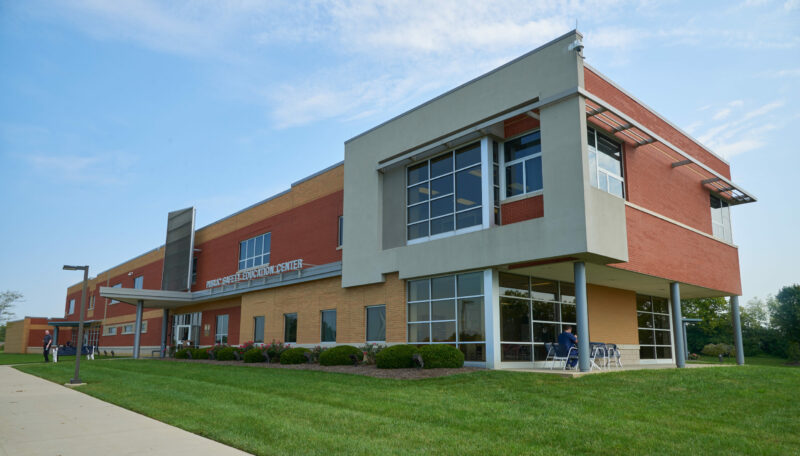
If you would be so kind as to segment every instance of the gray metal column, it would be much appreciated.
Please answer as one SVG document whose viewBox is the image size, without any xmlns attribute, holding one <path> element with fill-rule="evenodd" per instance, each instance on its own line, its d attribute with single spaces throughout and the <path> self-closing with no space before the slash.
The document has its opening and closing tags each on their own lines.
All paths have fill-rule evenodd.
<svg viewBox="0 0 800 456">
<path fill-rule="evenodd" d="M 588 310 L 586 286 L 586 274 L 584 262 L 574 262 L 574 280 L 576 304 L 576 318 L 577 330 L 579 363 L 579 368 L 581 372 L 587 372 L 591 370 L 590 359 L 590 351 L 588 321 Z"/>
<path fill-rule="evenodd" d="M 674 338 L 674 352 L 677 367 L 681 368 L 685 367 L 685 357 L 683 327 L 681 307 L 680 291 L 679 282 L 672 282 L 670 285 L 670 295 L 672 307 Z"/>
<path fill-rule="evenodd" d="M 137 304 L 136 313 L 136 319 L 134 337 L 133 358 L 138 360 L 139 356 L 140 346 L 141 326 L 142 322 L 143 302 L 142 300 L 138 300 Z"/>
<path fill-rule="evenodd" d="M 683 339 L 684 343 L 684 352 L 685 358 L 683 359 L 688 359 L 689 355 L 688 345 L 687 330 L 687 322 L 683 321 L 682 322 Z"/>
<path fill-rule="evenodd" d="M 160 358 L 164 358 L 166 353 L 167 333 L 168 320 L 169 310 L 165 308 L 163 311 L 162 326 L 161 337 Z"/>
<path fill-rule="evenodd" d="M 732 310 L 732 314 L 736 355 L 737 365 L 744 365 L 744 357 L 742 339 L 740 316 L 739 301 L 738 296 L 730 296 L 730 302 Z"/>
<path fill-rule="evenodd" d="M 58 341 L 59 331 L 59 327 L 55 325 L 54 330 L 53 337 L 53 341 L 52 346 L 57 347 L 58 347 Z"/>
</svg>

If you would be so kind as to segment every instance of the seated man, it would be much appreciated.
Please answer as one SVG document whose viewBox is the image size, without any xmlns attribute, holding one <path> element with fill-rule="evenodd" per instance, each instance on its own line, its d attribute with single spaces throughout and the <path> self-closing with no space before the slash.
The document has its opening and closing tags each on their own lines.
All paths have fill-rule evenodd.
<svg viewBox="0 0 800 456">
<path fill-rule="evenodd" d="M 563 331 L 558 337 L 558 342 L 559 346 L 563 348 L 563 356 L 568 356 L 571 348 L 577 344 L 577 338 L 572 332 L 572 326 L 566 326 Z M 567 359 L 567 367 L 572 368 L 574 367 L 578 360 L 577 358 L 578 357 Z"/>
</svg>

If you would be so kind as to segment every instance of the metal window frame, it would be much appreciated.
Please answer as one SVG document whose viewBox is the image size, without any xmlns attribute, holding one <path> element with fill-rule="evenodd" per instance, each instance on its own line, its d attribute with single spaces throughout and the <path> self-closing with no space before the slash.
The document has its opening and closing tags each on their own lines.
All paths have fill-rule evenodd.
<svg viewBox="0 0 800 456">
<path fill-rule="evenodd" d="M 237 272 L 245 271 L 251 269 L 258 268 L 270 264 L 271 252 L 271 230 L 239 242 L 237 247 L 239 253 L 237 261 Z M 264 242 L 262 239 L 262 253 L 251 256 L 247 256 L 243 259 L 241 255 L 241 247 L 244 242 L 245 244 L 251 240 L 255 241 L 258 238 L 267 236 L 269 234 L 270 243 L 269 250 L 264 254 L 263 249 Z M 247 267 L 247 261 L 252 259 L 253 260 L 257 257 L 262 257 L 262 260 L 261 264 Z M 239 266 L 243 261 L 245 264 L 245 268 L 240 268 Z M 266 256 L 267 261 L 265 263 L 263 260 Z"/>
<path fill-rule="evenodd" d="M 498 150 L 498 161 L 501 172 L 499 172 L 500 176 L 501 186 L 500 200 L 501 204 L 505 199 L 522 197 L 524 195 L 534 195 L 543 193 L 543 181 L 542 188 L 530 191 L 524 191 L 520 194 L 508 196 L 507 191 L 507 184 L 506 171 L 508 167 L 519 163 L 523 163 L 523 188 L 527 186 L 527 172 L 523 162 L 538 157 L 543 158 L 543 149 L 541 143 L 541 127 L 531 130 L 529 130 L 509 138 L 505 138 L 500 142 Z M 540 151 L 535 154 L 513 160 L 509 162 L 505 162 L 505 145 L 509 142 L 534 133 L 539 131 L 540 137 Z"/>
</svg>

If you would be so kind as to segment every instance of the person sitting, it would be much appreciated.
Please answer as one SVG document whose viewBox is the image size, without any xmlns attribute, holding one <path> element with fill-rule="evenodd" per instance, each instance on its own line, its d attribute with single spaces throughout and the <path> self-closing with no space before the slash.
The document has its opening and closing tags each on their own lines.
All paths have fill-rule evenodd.
<svg viewBox="0 0 800 456">
<path fill-rule="evenodd" d="M 566 326 L 563 331 L 558 337 L 558 343 L 560 347 L 562 347 L 563 352 L 563 356 L 569 356 L 572 347 L 576 346 L 578 341 L 576 336 L 572 332 L 573 330 L 571 326 Z M 576 365 L 578 360 L 576 356 L 575 358 L 570 357 L 567 361 L 567 367 L 572 368 Z"/>
</svg>

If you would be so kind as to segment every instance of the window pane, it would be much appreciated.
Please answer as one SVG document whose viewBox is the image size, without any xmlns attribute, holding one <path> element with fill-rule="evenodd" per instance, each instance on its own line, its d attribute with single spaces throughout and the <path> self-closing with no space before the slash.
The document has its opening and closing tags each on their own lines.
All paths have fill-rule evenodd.
<svg viewBox="0 0 800 456">
<path fill-rule="evenodd" d="M 541 323 L 533 322 L 534 336 L 534 342 L 557 342 L 557 338 L 559 333 L 559 325 L 554 323 Z"/>
<path fill-rule="evenodd" d="M 604 153 L 599 153 L 597 158 L 598 160 L 598 166 L 602 169 L 619 176 L 621 176 L 621 165 L 619 159 Z"/>
<path fill-rule="evenodd" d="M 441 198 L 431 201 L 430 205 L 431 205 L 430 217 L 433 218 L 445 215 L 454 212 L 453 199 L 453 195 Z"/>
<path fill-rule="evenodd" d="M 670 332 L 668 331 L 654 331 L 655 339 L 655 344 L 660 345 L 670 345 L 671 343 Z"/>
<path fill-rule="evenodd" d="M 408 177 L 408 185 L 412 185 L 414 184 L 428 179 L 428 166 L 427 161 L 422 163 L 409 167 L 407 171 Z"/>
<path fill-rule="evenodd" d="M 408 203 L 409 205 L 428 200 L 428 183 L 424 183 L 408 188 Z"/>
<path fill-rule="evenodd" d="M 453 298 L 455 294 L 455 276 L 446 276 L 444 277 L 439 277 L 431 279 L 431 299 Z"/>
<path fill-rule="evenodd" d="M 620 145 L 616 143 L 602 135 L 597 135 L 597 149 L 604 154 L 611 156 L 613 158 L 619 159 L 621 153 L 621 149 Z"/>
<path fill-rule="evenodd" d="M 452 215 L 447 216 L 431 220 L 430 224 L 431 226 L 431 235 L 435 235 L 444 232 L 453 231 L 454 227 L 454 216 Z"/>
<path fill-rule="evenodd" d="M 247 258 L 252 258 L 255 254 L 255 239 L 249 239 L 247 242 Z"/>
<path fill-rule="evenodd" d="M 618 179 L 608 175 L 608 192 L 612 194 L 621 198 L 623 197 L 623 186 L 622 181 Z"/>
<path fill-rule="evenodd" d="M 480 154 L 481 148 L 480 143 L 475 143 L 460 149 L 456 151 L 456 169 L 460 169 L 475 163 L 480 163 Z"/>
<path fill-rule="evenodd" d="M 254 266 L 254 261 L 251 257 L 251 259 L 248 259 L 246 263 L 246 268 L 250 268 Z"/>
<path fill-rule="evenodd" d="M 408 226 L 408 239 L 410 240 L 418 238 L 428 236 L 428 221 L 423 222 L 411 225 Z"/>
<path fill-rule="evenodd" d="M 593 150 L 589 150 L 589 171 L 590 185 L 596 188 L 598 187 L 597 172 L 597 153 Z"/>
<path fill-rule="evenodd" d="M 525 161 L 526 175 L 526 192 L 530 192 L 540 190 L 543 188 L 542 173 L 542 161 L 541 157 L 536 157 Z"/>
<path fill-rule="evenodd" d="M 461 297 L 483 295 L 483 274 L 482 270 L 477 272 L 462 274 L 458 275 L 458 296 Z"/>
<path fill-rule="evenodd" d="M 566 282 L 560 282 L 560 300 L 563 302 L 574 303 L 576 302 L 575 295 L 575 289 L 574 284 Z"/>
<path fill-rule="evenodd" d="M 416 301 L 425 300 L 429 298 L 429 282 L 426 278 L 425 280 L 414 280 L 408 282 L 408 301 Z"/>
<path fill-rule="evenodd" d="M 429 303 L 426 301 L 422 302 L 410 303 L 408 305 L 408 322 L 424 321 L 428 321 L 430 316 L 429 311 Z"/>
<path fill-rule="evenodd" d="M 262 237 L 264 238 L 263 247 L 263 253 L 267 254 L 270 252 L 271 242 L 271 233 L 267 233 Z"/>
<path fill-rule="evenodd" d="M 291 314 L 285 314 L 284 317 L 285 322 L 284 333 L 284 342 L 289 343 L 296 343 L 297 337 L 297 316 L 296 312 Z"/>
<path fill-rule="evenodd" d="M 481 190 L 481 173 L 480 166 L 476 166 L 456 173 L 456 211 L 471 208 L 481 204 L 482 193 Z"/>
<path fill-rule="evenodd" d="M 246 268 L 246 262 L 244 261 L 240 261 L 239 264 L 239 269 L 241 270 Z"/>
<path fill-rule="evenodd" d="M 653 314 L 644 312 L 639 312 L 637 317 L 638 319 L 638 326 L 641 328 L 654 328 L 653 321 Z"/>
<path fill-rule="evenodd" d="M 655 344 L 654 334 L 652 330 L 643 330 L 639 329 L 639 344 L 644 345 L 651 345 Z"/>
<path fill-rule="evenodd" d="M 431 323 L 432 335 L 432 342 L 456 342 L 456 330 L 455 321 L 449 322 L 439 322 Z"/>
<path fill-rule="evenodd" d="M 506 142 L 504 147 L 505 153 L 505 161 L 508 162 L 530 155 L 541 152 L 540 132 L 538 131 L 532 133 L 510 141 Z"/>
<path fill-rule="evenodd" d="M 459 341 L 484 341 L 484 310 L 482 298 L 467 298 L 458 300 L 458 319 Z"/>
<path fill-rule="evenodd" d="M 453 193 L 453 175 L 451 174 L 431 181 L 430 185 L 431 193 L 431 197 L 436 197 L 443 196 L 448 194 Z"/>
<path fill-rule="evenodd" d="M 262 256 L 258 256 L 254 258 L 254 266 L 260 266 L 262 263 Z"/>
<path fill-rule="evenodd" d="M 336 310 L 329 310 L 327 311 L 322 311 L 321 316 L 321 342 L 336 342 Z"/>
<path fill-rule="evenodd" d="M 652 311 L 652 303 L 650 297 L 646 296 L 638 295 L 636 296 L 637 306 L 637 310 L 644 311 Z"/>
<path fill-rule="evenodd" d="M 655 352 L 654 347 L 640 347 L 640 359 L 655 359 Z"/>
<path fill-rule="evenodd" d="M 246 245 L 247 245 L 246 241 L 242 241 L 244 242 L 240 242 L 240 255 L 239 260 L 243 260 L 247 258 L 247 250 Z M 240 266 L 240 269 L 244 268 Z"/>
<path fill-rule="evenodd" d="M 412 223 L 428 219 L 428 203 L 422 203 L 414 206 L 408 207 L 408 222 Z"/>
<path fill-rule="evenodd" d="M 431 301 L 431 320 L 455 320 L 455 300 L 445 300 L 443 301 Z"/>
<path fill-rule="evenodd" d="M 479 225 L 482 223 L 482 213 L 480 207 L 472 210 L 456 214 L 456 229 L 460 229 L 465 228 L 472 226 Z"/>
<path fill-rule="evenodd" d="M 506 196 L 508 197 L 518 195 L 524 193 L 523 180 L 523 167 L 522 163 L 518 163 L 511 166 L 506 167 Z"/>
<path fill-rule="evenodd" d="M 501 340 L 505 341 L 522 342 L 530 342 L 531 338 L 530 327 L 531 323 L 530 312 L 528 301 L 501 297 L 500 302 L 501 336 Z"/>
<path fill-rule="evenodd" d="M 531 280 L 532 297 L 536 299 L 543 300 L 555 301 L 558 293 L 558 286 L 557 282 L 533 277 Z"/>
<path fill-rule="evenodd" d="M 661 313 L 665 314 L 669 312 L 668 299 L 663 298 L 652 297 L 653 308 L 653 312 Z"/>
<path fill-rule="evenodd" d="M 654 327 L 660 329 L 670 329 L 670 320 L 669 316 L 660 314 L 653 314 L 654 323 Z"/>
<path fill-rule="evenodd" d="M 525 276 L 500 272 L 499 274 L 499 278 L 500 296 L 529 297 L 529 277 Z"/>
<path fill-rule="evenodd" d="M 598 175 L 598 188 L 604 191 L 608 191 L 607 180 L 607 176 L 604 172 L 599 172 Z"/>
<path fill-rule="evenodd" d="M 567 323 L 576 323 L 576 305 L 562 304 L 561 307 L 561 321 Z"/>
<path fill-rule="evenodd" d="M 453 159 L 452 152 L 444 155 L 437 157 L 431 160 L 431 165 L 430 172 L 431 178 L 436 177 L 449 172 L 453 171 Z"/>
<path fill-rule="evenodd" d="M 465 361 L 485 361 L 485 344 L 460 344 L 458 348 L 464 353 Z"/>
<path fill-rule="evenodd" d="M 532 346 L 527 344 L 501 344 L 501 361 L 532 361 Z"/>
<path fill-rule="evenodd" d="M 381 306 L 379 307 L 371 307 L 367 308 L 367 341 L 385 341 L 385 306 Z"/>
<path fill-rule="evenodd" d="M 261 255 L 263 252 L 263 236 L 259 236 L 255 238 L 255 246 L 254 255 Z"/>
<path fill-rule="evenodd" d="M 408 339 L 409 343 L 422 342 L 430 342 L 430 323 L 418 323 L 416 324 L 408 324 Z"/>
<path fill-rule="evenodd" d="M 595 147 L 595 131 L 591 128 L 587 128 L 587 134 L 588 144 L 593 147 Z"/>
<path fill-rule="evenodd" d="M 671 357 L 671 348 L 669 347 L 656 347 L 656 353 L 657 359 L 670 359 Z"/>
<path fill-rule="evenodd" d="M 558 304 L 553 302 L 533 301 L 533 320 L 554 321 L 558 321 L 557 312 Z"/>
<path fill-rule="evenodd" d="M 254 329 L 253 342 L 264 342 L 264 316 L 258 316 L 254 318 Z"/>
</svg>

